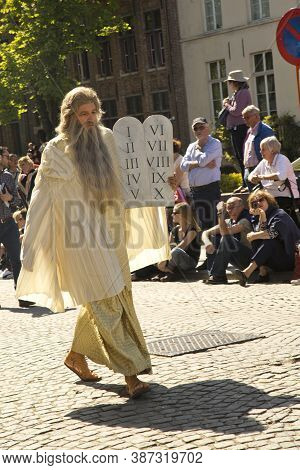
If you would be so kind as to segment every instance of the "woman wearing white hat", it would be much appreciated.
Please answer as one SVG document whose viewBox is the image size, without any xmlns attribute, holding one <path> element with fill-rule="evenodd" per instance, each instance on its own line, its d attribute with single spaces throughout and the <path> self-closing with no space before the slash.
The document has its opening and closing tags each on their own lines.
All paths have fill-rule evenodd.
<svg viewBox="0 0 300 470">
<path fill-rule="evenodd" d="M 228 78 L 224 81 L 227 81 L 230 89 L 233 93 L 232 98 L 225 98 L 223 102 L 224 107 L 228 110 L 228 114 L 226 122 L 226 126 L 229 130 L 231 134 L 231 139 L 235 155 L 240 166 L 244 183 L 243 186 L 246 187 L 244 179 L 243 147 L 248 128 L 243 118 L 242 113 L 243 109 L 250 105 L 252 102 L 247 82 L 249 78 L 244 76 L 242 70 L 236 70 L 229 73 Z"/>
</svg>

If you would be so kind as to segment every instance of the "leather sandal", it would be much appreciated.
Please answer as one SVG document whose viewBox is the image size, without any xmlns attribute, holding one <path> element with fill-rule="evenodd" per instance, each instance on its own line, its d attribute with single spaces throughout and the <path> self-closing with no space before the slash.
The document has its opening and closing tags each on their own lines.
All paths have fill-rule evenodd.
<svg viewBox="0 0 300 470">
<path fill-rule="evenodd" d="M 74 353 L 70 352 L 67 356 L 64 362 L 64 365 L 77 375 L 82 381 L 89 382 L 93 382 L 100 381 L 102 377 L 100 377 L 89 369 L 88 365 L 84 356 L 82 358 L 76 354 L 74 358 Z"/>
<path fill-rule="evenodd" d="M 136 384 L 133 388 L 131 392 L 129 392 L 129 389 L 127 384 L 126 386 L 126 390 L 128 394 L 130 399 L 134 399 L 139 397 L 143 394 L 147 393 L 150 389 L 150 388 L 149 384 L 145 383 L 140 381 L 140 382 Z"/>
</svg>

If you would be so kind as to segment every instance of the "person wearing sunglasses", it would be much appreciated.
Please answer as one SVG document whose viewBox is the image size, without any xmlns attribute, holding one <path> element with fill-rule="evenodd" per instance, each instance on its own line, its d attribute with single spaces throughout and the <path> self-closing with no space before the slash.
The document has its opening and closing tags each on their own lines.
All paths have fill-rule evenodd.
<svg viewBox="0 0 300 470">
<path fill-rule="evenodd" d="M 295 266 L 295 256 L 296 244 L 300 239 L 300 231 L 293 220 L 284 210 L 280 209 L 276 200 L 267 190 L 257 190 L 248 197 L 249 210 L 251 214 L 258 217 L 258 223 L 256 231 L 248 233 L 247 237 L 251 244 L 253 253 L 250 264 L 243 270 L 235 270 L 235 274 L 241 286 L 245 287 L 251 275 L 255 270 L 259 269 L 259 275 L 257 282 L 261 283 L 269 281 L 269 268 L 275 271 L 292 271 Z"/>
<path fill-rule="evenodd" d="M 200 240 L 200 232 L 201 230 L 194 217 L 192 207 L 188 204 L 184 202 L 175 205 L 172 214 L 174 227 L 171 232 L 169 241 L 172 248 L 171 253 L 171 258 L 169 261 L 165 261 L 158 263 L 157 267 L 161 274 L 152 280 L 168 281 L 173 281 L 182 276 L 184 272 L 190 271 L 195 269 L 198 263 L 201 249 Z"/>
</svg>

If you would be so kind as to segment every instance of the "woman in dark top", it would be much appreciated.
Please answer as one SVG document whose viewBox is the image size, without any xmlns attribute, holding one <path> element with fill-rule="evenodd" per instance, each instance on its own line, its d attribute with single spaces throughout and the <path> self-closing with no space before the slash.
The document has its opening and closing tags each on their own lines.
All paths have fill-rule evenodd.
<svg viewBox="0 0 300 470">
<path fill-rule="evenodd" d="M 300 239 L 300 232 L 295 223 L 285 211 L 279 208 L 275 199 L 267 190 L 258 190 L 250 195 L 248 201 L 251 214 L 259 216 L 258 226 L 256 232 L 251 232 L 246 236 L 251 243 L 253 251 L 253 255 L 249 265 L 244 271 L 235 270 L 235 274 L 239 281 L 241 286 L 245 286 L 250 275 L 259 267 L 259 275 L 258 282 L 268 282 L 269 279 L 268 268 L 278 271 L 289 271 L 294 269 L 295 265 L 295 256 L 296 244 Z"/>
<path fill-rule="evenodd" d="M 171 260 L 159 263 L 157 266 L 160 271 L 166 273 L 166 275 L 159 280 L 165 281 L 174 280 L 176 274 L 192 270 L 196 268 L 199 260 L 201 246 L 200 245 L 200 229 L 194 218 L 192 210 L 188 204 L 183 202 L 175 205 L 172 214 L 175 227 L 173 229 L 170 234 L 170 243 L 173 247 L 171 251 Z"/>
</svg>

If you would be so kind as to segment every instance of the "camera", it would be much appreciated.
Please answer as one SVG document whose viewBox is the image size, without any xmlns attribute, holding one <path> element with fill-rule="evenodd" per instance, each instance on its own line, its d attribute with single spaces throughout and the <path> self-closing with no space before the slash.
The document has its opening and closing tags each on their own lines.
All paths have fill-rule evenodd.
<svg viewBox="0 0 300 470">
<path fill-rule="evenodd" d="M 252 208 L 257 209 L 258 207 L 258 202 L 253 202 L 252 204 Z"/>
</svg>

